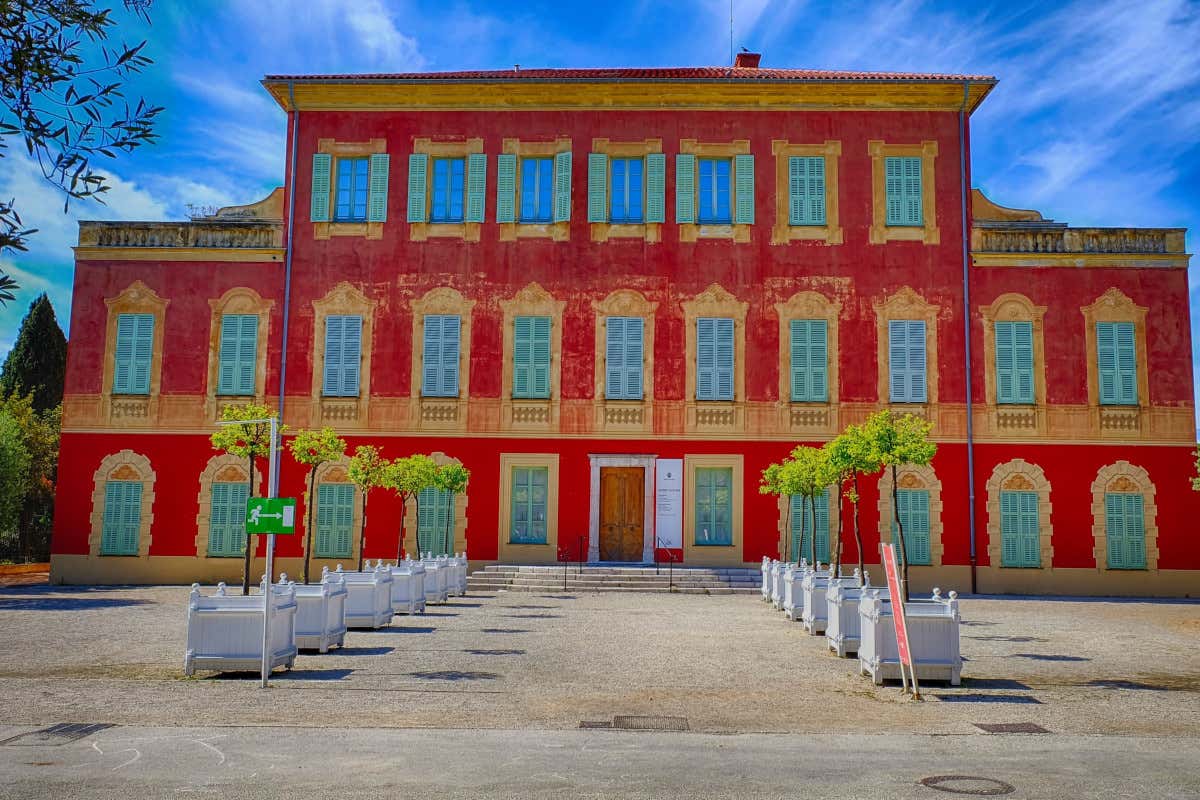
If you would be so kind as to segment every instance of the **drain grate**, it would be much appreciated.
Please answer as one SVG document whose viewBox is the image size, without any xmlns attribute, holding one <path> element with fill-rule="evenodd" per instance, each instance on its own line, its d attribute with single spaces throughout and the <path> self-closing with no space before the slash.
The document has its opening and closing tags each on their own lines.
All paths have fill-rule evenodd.
<svg viewBox="0 0 1200 800">
<path fill-rule="evenodd" d="M 610 721 L 581 721 L 579 725 L 579 729 L 612 729 L 614 724 Z"/>
<path fill-rule="evenodd" d="M 1030 722 L 1023 722 L 1019 723 L 974 723 L 975 727 L 980 729 L 987 733 L 998 734 L 1012 733 L 1027 734 L 1046 734 L 1050 732 L 1041 726 Z"/>
<path fill-rule="evenodd" d="M 667 731 L 689 731 L 688 718 L 673 716 L 646 716 L 626 715 L 624 716 L 614 716 L 612 726 L 617 729 L 626 730 Z"/>
<path fill-rule="evenodd" d="M 59 746 L 71 742 L 77 741 L 92 734 L 114 726 L 110 724 L 66 723 L 59 723 L 43 729 L 22 734 L 0 741 L 0 745 L 7 746 Z"/>
<path fill-rule="evenodd" d="M 1000 796 L 1015 793 L 1015 787 L 1008 783 L 996 779 L 974 776 L 954 775 L 929 776 L 920 780 L 920 785 L 943 792 L 954 794 L 973 796 Z"/>
</svg>

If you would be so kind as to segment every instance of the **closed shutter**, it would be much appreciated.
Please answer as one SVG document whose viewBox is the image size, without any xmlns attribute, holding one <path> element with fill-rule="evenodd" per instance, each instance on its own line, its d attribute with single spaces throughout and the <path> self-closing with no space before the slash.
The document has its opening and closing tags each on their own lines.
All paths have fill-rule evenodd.
<svg viewBox="0 0 1200 800">
<path fill-rule="evenodd" d="M 927 565 L 931 564 L 930 545 L 929 493 L 925 490 L 897 490 L 897 497 L 901 521 L 904 527 L 905 547 L 905 557 L 908 563 L 914 565 Z"/>
<path fill-rule="evenodd" d="M 312 222 L 328 222 L 330 218 L 329 214 L 331 187 L 332 155 L 324 153 L 315 153 L 313 159 L 310 210 L 310 218 Z"/>
<path fill-rule="evenodd" d="M 487 158 L 486 154 L 480 153 L 468 154 L 466 161 L 467 172 L 466 185 L 466 208 L 465 221 L 473 223 L 483 223 L 485 218 L 486 192 Z"/>
<path fill-rule="evenodd" d="M 236 484 L 222 483 L 214 483 L 211 487 L 210 514 L 210 525 L 208 543 L 208 556 L 222 556 L 226 554 L 227 542 L 227 530 L 229 522 L 228 508 L 229 504 L 229 488 Z"/>
<path fill-rule="evenodd" d="M 427 189 L 428 155 L 415 153 L 409 156 L 407 219 L 408 223 L 422 223 L 427 221 Z"/>
<path fill-rule="evenodd" d="M 676 223 L 681 224 L 694 224 L 696 219 L 696 187 L 695 182 L 696 174 L 696 156 L 688 154 L 678 154 L 676 158 Z"/>
<path fill-rule="evenodd" d="M 258 324 L 258 315 L 222 315 L 218 361 L 218 394 L 243 396 L 255 394 L 255 385 Z"/>
<path fill-rule="evenodd" d="M 418 494 L 418 550 L 436 555 L 447 555 L 452 553 L 453 539 L 453 518 L 454 494 L 435 488 L 427 488 Z"/>
<path fill-rule="evenodd" d="M 637 400 L 642 398 L 643 340 L 644 319 L 638 317 L 607 317 L 606 322 L 606 349 L 605 354 L 606 398 L 618 400 Z"/>
<path fill-rule="evenodd" d="M 1144 521 L 1144 501 L 1142 495 L 1126 493 L 1107 493 L 1105 499 L 1107 554 L 1107 565 L 1109 569 L 1146 569 Z"/>
<path fill-rule="evenodd" d="M 246 544 L 245 521 L 249 490 L 247 484 L 222 482 L 212 484 L 208 555 L 215 557 L 239 556 L 243 554 Z"/>
<path fill-rule="evenodd" d="M 114 394 L 149 394 L 153 351 L 154 319 L 153 314 L 119 314 L 117 322 L 116 351 L 114 355 L 114 377 L 112 390 Z"/>
<path fill-rule="evenodd" d="M 601 153 L 590 153 L 588 157 L 588 223 L 603 223 L 608 221 L 607 210 L 608 186 L 608 155 Z"/>
<path fill-rule="evenodd" d="M 909 226 L 919 226 L 923 224 L 923 212 L 921 159 L 917 157 L 886 157 L 885 162 L 886 221 L 887 225 Z"/>
<path fill-rule="evenodd" d="M 540 316 L 536 317 L 518 317 L 514 319 L 513 396 L 517 398 L 548 398 L 550 394 L 550 366 L 551 358 L 550 335 L 551 317 Z"/>
<path fill-rule="evenodd" d="M 1032 322 L 1007 321 L 995 323 L 997 403 L 1034 403 L 1033 372 Z"/>
<path fill-rule="evenodd" d="M 891 402 L 925 402 L 927 397 L 926 386 L 926 334 L 924 321 L 902 320 L 891 320 L 889 324 L 889 376 L 890 396 Z"/>
<path fill-rule="evenodd" d="M 571 151 L 555 154 L 554 161 L 554 173 L 555 177 L 554 190 L 554 222 L 564 222 L 570 220 L 571 210 L 571 172 L 572 156 Z"/>
<path fill-rule="evenodd" d="M 754 155 L 738 155 L 734 157 L 735 181 L 735 205 L 734 224 L 753 224 L 755 220 L 755 202 Z"/>
<path fill-rule="evenodd" d="M 790 320 L 791 400 L 799 402 L 822 402 L 828 399 L 827 362 L 827 322 L 823 320 Z"/>
<path fill-rule="evenodd" d="M 516 223 L 516 214 L 515 190 L 516 184 L 517 156 L 512 154 L 502 154 L 497 157 L 497 223 Z"/>
<path fill-rule="evenodd" d="M 139 547 L 142 483 L 135 481 L 107 481 L 105 487 L 105 501 L 101 545 L 101 555 L 139 555 Z"/>
<path fill-rule="evenodd" d="M 340 392 L 342 371 L 341 365 L 344 324 L 344 317 L 338 316 L 328 316 L 326 320 L 324 361 L 323 370 L 323 396 L 337 396 Z"/>
<path fill-rule="evenodd" d="M 716 321 L 716 362 L 715 366 L 716 382 L 716 400 L 734 400 L 734 323 L 732 319 L 722 318 Z"/>
<path fill-rule="evenodd" d="M 695 473 L 695 524 L 694 539 L 696 545 L 732 545 L 732 470 L 728 468 L 696 468 Z"/>
<path fill-rule="evenodd" d="M 698 318 L 697 323 L 697 343 L 696 348 L 697 360 L 696 399 L 701 400 L 734 400 L 734 321 L 728 318 Z"/>
<path fill-rule="evenodd" d="M 1040 542 L 1038 497 L 1036 492 L 1019 492 L 1019 499 L 1021 548 L 1024 565 L 1034 567 L 1040 565 Z"/>
<path fill-rule="evenodd" d="M 426 315 L 424 319 L 424 334 L 422 360 L 422 396 L 433 397 L 458 397 L 458 377 L 460 353 L 461 321 L 459 315 Z"/>
<path fill-rule="evenodd" d="M 1126 542 L 1125 511 L 1124 495 L 1120 494 L 1108 493 L 1105 497 L 1107 554 L 1107 565 L 1109 569 L 1127 569 L 1126 556 L 1127 549 Z"/>
<path fill-rule="evenodd" d="M 666 159 L 663 153 L 654 153 L 646 156 L 645 162 L 646 182 L 646 204 L 645 219 L 647 223 L 665 223 L 665 187 L 666 181 L 665 170 Z"/>
<path fill-rule="evenodd" d="M 1126 405 L 1136 405 L 1138 401 L 1137 390 L 1136 356 L 1135 341 L 1135 327 L 1133 323 L 1115 323 L 1116 362 L 1117 378 L 1117 402 Z"/>
<path fill-rule="evenodd" d="M 1000 495 L 1001 515 L 1002 566 L 1015 567 L 1038 567 L 1040 563 L 1040 535 L 1038 497 L 1037 493 L 1032 491 L 1002 491 Z"/>
<path fill-rule="evenodd" d="M 390 155 L 385 154 L 372 154 L 369 159 L 369 172 L 367 222 L 385 222 L 387 218 L 388 185 L 390 161 Z"/>
<path fill-rule="evenodd" d="M 316 531 L 316 539 L 314 547 L 314 556 L 320 558 L 348 558 L 352 553 L 354 485 L 346 483 L 328 483 L 317 486 Z"/>
<path fill-rule="evenodd" d="M 810 507 L 807 499 L 799 495 L 790 495 L 793 554 L 793 560 L 810 557 L 811 538 L 815 527 L 815 559 L 823 563 L 830 562 L 830 537 L 829 532 L 830 510 L 830 499 L 827 491 L 822 491 L 814 499 L 814 507 Z M 815 507 L 815 526 L 812 512 Z"/>
<path fill-rule="evenodd" d="M 326 330 L 325 359 L 323 381 L 323 394 L 327 396 L 357 396 L 359 389 L 361 350 L 362 318 L 356 315 L 331 315 L 326 318 Z"/>
<path fill-rule="evenodd" d="M 320 484 L 317 488 L 316 529 L 316 539 L 314 547 L 314 556 L 320 558 L 330 557 L 333 550 L 335 509 L 334 484 Z"/>
<path fill-rule="evenodd" d="M 825 157 L 789 157 L 789 224 L 795 226 L 826 225 L 825 188 Z"/>
</svg>

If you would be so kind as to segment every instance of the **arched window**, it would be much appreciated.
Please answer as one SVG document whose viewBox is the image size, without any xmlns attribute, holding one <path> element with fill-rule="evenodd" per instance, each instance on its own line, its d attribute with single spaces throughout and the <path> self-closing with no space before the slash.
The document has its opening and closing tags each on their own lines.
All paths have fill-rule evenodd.
<svg viewBox="0 0 1200 800">
<path fill-rule="evenodd" d="M 1127 461 L 1120 460 L 1099 470 L 1092 487 L 1092 497 L 1094 552 L 1097 568 L 1101 570 L 1157 570 L 1158 564 L 1156 490 L 1146 470 Z"/>
<path fill-rule="evenodd" d="M 990 564 L 994 567 L 1033 568 L 1052 568 L 1053 560 L 1050 485 L 1041 467 L 1018 458 L 996 466 L 987 482 L 988 550 Z"/>
<path fill-rule="evenodd" d="M 156 477 L 148 458 L 127 449 L 105 457 L 94 474 L 93 505 L 89 551 L 90 555 L 147 557 L 150 544 L 150 529 L 153 518 L 154 486 Z"/>
<path fill-rule="evenodd" d="M 219 454 L 210 458 L 200 477 L 199 483 L 196 545 L 196 556 L 203 558 L 234 558 L 243 556 L 247 541 L 245 530 L 246 501 L 251 494 L 259 495 L 264 477 L 260 470 L 255 472 L 256 491 L 252 493 L 249 485 L 246 459 L 228 454 Z"/>
<path fill-rule="evenodd" d="M 900 468 L 898 473 L 897 500 L 904 531 L 906 561 L 913 566 L 941 566 L 943 558 L 942 485 L 931 465 L 921 467 L 909 466 Z M 891 471 L 887 468 L 880 477 L 878 506 L 881 531 L 888 530 L 893 541 L 897 538 L 897 528 L 894 518 Z"/>
</svg>

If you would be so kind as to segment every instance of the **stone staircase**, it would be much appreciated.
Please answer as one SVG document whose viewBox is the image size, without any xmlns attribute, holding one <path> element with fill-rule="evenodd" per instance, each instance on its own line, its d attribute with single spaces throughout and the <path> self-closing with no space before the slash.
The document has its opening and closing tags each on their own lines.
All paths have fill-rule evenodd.
<svg viewBox="0 0 1200 800">
<path fill-rule="evenodd" d="M 727 595 L 738 594 L 755 595 L 760 593 L 761 571 L 754 568 L 717 568 L 675 567 L 672 573 L 666 565 L 659 567 L 636 565 L 566 565 L 565 590 L 569 592 L 628 592 Z M 468 576 L 468 592 L 498 591 L 548 593 L 564 591 L 564 567 L 560 565 L 489 565 Z"/>
</svg>

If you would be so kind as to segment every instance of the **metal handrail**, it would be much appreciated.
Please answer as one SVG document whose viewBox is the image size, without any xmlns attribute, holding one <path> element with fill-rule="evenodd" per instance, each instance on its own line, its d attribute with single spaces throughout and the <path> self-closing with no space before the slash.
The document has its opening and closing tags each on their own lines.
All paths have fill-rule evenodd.
<svg viewBox="0 0 1200 800">
<path fill-rule="evenodd" d="M 662 542 L 660 538 L 656 537 L 655 542 L 656 546 L 655 548 L 656 576 L 658 573 L 658 550 L 661 549 L 667 554 L 669 581 L 669 592 L 673 591 L 673 566 L 677 559 L 674 553 L 668 548 L 662 546 Z"/>
</svg>

